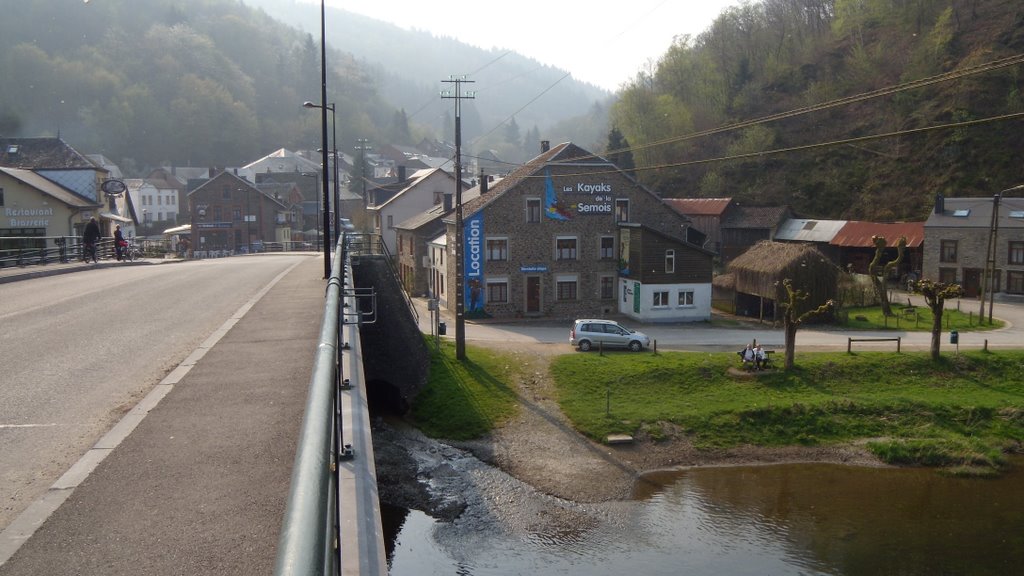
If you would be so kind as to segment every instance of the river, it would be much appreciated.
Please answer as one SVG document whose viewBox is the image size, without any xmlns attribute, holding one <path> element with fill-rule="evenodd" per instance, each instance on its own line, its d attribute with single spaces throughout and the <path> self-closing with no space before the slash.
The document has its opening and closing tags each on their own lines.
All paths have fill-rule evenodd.
<svg viewBox="0 0 1024 576">
<path fill-rule="evenodd" d="M 395 528 L 387 537 L 392 576 L 436 574 L 485 575 L 553 574 L 586 576 L 683 574 L 688 575 L 979 575 L 1024 573 L 1024 460 L 1015 460 L 1013 470 L 997 479 L 962 479 L 945 476 L 931 469 L 865 468 L 820 464 L 701 468 L 649 474 L 631 501 L 581 505 L 540 494 L 468 456 L 448 459 L 446 480 L 430 482 L 449 497 L 463 499 L 467 509 L 454 521 L 437 521 L 421 511 L 387 507 L 386 515 Z"/>
</svg>

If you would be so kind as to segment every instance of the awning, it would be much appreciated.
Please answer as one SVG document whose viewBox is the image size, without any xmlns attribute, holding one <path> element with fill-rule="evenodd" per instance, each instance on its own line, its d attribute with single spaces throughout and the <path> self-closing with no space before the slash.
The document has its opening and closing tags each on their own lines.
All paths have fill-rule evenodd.
<svg viewBox="0 0 1024 576">
<path fill-rule="evenodd" d="M 163 235 L 171 235 L 187 233 L 191 233 L 191 224 L 187 224 L 163 230 Z"/>
<path fill-rule="evenodd" d="M 98 215 L 103 219 L 111 220 L 126 223 L 132 223 L 133 221 L 132 219 L 128 218 L 108 212 L 102 212 Z"/>
</svg>

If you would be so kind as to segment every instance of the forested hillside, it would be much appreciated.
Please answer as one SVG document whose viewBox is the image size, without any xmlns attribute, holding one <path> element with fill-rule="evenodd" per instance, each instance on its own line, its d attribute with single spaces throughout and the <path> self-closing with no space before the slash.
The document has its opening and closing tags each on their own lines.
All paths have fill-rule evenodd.
<svg viewBox="0 0 1024 576">
<path fill-rule="evenodd" d="M 131 176 L 160 163 L 201 166 L 238 166 L 279 148 L 308 149 L 320 146 L 320 112 L 301 107 L 304 101 L 320 102 L 321 66 L 319 35 L 300 31 L 239 0 L 109 0 L 81 1 L 23 0 L 0 19 L 0 135 L 30 137 L 58 135 L 84 153 L 105 153 Z M 407 65 L 421 68 L 420 76 L 408 76 L 400 69 L 355 56 L 328 41 L 328 101 L 336 105 L 339 149 L 351 154 L 359 138 L 372 143 L 410 145 L 425 137 L 443 138 L 453 127 L 450 102 L 439 99 L 440 67 L 449 67 L 448 73 L 471 72 L 498 56 L 448 39 L 434 39 L 381 24 L 362 23 L 359 32 L 379 45 L 401 48 L 415 55 Z M 518 162 L 536 152 L 537 125 L 581 113 L 605 93 L 568 79 L 560 93 L 521 109 L 559 79 L 558 72 L 510 53 L 489 69 L 494 76 L 473 86 L 481 92 L 480 104 L 470 101 L 464 109 L 464 141 L 499 149 L 503 157 Z M 329 37 L 356 29 L 334 20 Z M 319 10 L 306 3 L 303 11 L 318 20 Z"/>
<path fill-rule="evenodd" d="M 807 216 L 880 220 L 913 220 L 926 218 L 936 192 L 953 196 L 989 196 L 1024 181 L 1024 5 L 1020 0 L 765 0 L 727 10 L 702 35 L 679 39 L 650 74 L 640 74 L 622 93 L 612 112 L 612 122 L 630 145 L 640 179 L 666 196 L 733 197 L 746 204 L 790 205 Z"/>
</svg>

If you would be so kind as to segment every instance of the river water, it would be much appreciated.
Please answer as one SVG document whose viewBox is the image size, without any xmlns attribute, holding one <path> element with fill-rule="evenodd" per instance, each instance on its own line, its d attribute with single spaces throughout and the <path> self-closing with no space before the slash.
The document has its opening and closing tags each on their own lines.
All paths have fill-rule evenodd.
<svg viewBox="0 0 1024 576">
<path fill-rule="evenodd" d="M 490 479 L 466 483 L 464 492 L 474 494 L 464 515 L 454 522 L 436 521 L 420 511 L 388 508 L 385 514 L 396 527 L 388 539 L 392 576 L 440 574 L 473 575 L 736 575 L 989 575 L 1024 574 L 1024 461 L 1017 460 L 1012 471 L 996 479 L 956 479 L 929 469 L 864 468 L 817 464 L 689 469 L 648 475 L 631 501 L 583 506 L 534 493 L 512 481 L 495 481 L 493 470 L 483 475 L 475 465 L 467 469 L 470 477 Z"/>
</svg>

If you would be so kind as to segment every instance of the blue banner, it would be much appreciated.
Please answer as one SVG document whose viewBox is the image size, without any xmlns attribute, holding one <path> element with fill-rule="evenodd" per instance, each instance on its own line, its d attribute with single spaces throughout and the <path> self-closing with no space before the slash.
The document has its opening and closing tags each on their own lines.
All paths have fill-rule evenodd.
<svg viewBox="0 0 1024 576">
<path fill-rule="evenodd" d="M 478 212 L 464 220 L 464 272 L 465 276 L 464 305 L 466 313 L 480 312 L 484 311 L 484 256 L 485 244 L 482 212 Z"/>
</svg>

